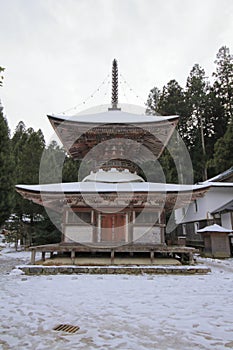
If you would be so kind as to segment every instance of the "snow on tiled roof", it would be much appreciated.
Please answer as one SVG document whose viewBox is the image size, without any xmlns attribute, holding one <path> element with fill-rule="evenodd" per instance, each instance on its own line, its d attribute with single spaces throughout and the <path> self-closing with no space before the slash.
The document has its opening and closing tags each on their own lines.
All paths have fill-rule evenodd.
<svg viewBox="0 0 233 350">
<path fill-rule="evenodd" d="M 233 230 L 227 229 L 219 225 L 215 224 L 212 225 L 208 226 L 207 226 L 204 228 L 197 230 L 198 233 L 207 232 L 220 232 L 229 233 L 233 232 Z"/>
<path fill-rule="evenodd" d="M 207 181 L 198 183 L 200 185 L 208 185 L 212 187 L 233 187 L 233 183 L 231 182 L 214 182 Z"/>
<path fill-rule="evenodd" d="M 141 114 L 135 114 L 117 110 L 107 111 L 99 113 L 83 115 L 78 114 L 73 116 L 59 115 L 48 115 L 48 118 L 55 119 L 62 121 L 67 121 L 81 123 L 120 123 L 124 124 L 131 123 L 129 124 L 140 123 L 150 123 L 173 120 L 174 119 L 178 119 L 179 117 L 178 115 L 168 116 L 156 116 Z"/>
<path fill-rule="evenodd" d="M 164 192 L 183 192 L 199 190 L 206 189 L 210 186 L 206 185 L 188 185 L 174 184 L 160 183 L 140 182 L 118 183 L 89 182 L 74 182 L 72 183 L 59 183 L 53 184 L 31 185 L 17 185 L 16 188 L 22 190 L 33 192 L 68 193 L 78 193 L 109 192 Z"/>
<path fill-rule="evenodd" d="M 215 182 L 222 181 L 226 178 L 231 175 L 233 175 L 233 165 L 232 167 L 221 173 L 215 176 L 210 179 L 207 180 L 203 183 L 210 182 Z"/>
</svg>

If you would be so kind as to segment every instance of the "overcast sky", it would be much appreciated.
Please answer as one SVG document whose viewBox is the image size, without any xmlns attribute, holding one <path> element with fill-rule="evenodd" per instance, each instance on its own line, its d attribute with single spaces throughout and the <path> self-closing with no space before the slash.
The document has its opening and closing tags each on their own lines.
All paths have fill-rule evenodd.
<svg viewBox="0 0 233 350">
<path fill-rule="evenodd" d="M 112 59 L 117 57 L 120 74 L 120 98 L 122 102 L 141 104 L 146 101 L 150 89 L 156 86 L 161 88 L 174 78 L 183 86 L 190 71 L 195 63 L 199 63 L 206 71 L 206 75 L 210 77 L 215 67 L 213 63 L 220 46 L 227 45 L 233 54 L 233 0 L 0 0 L 0 65 L 6 68 L 3 88 L 0 89 L 0 96 L 12 134 L 19 120 L 25 121 L 26 127 L 41 128 L 48 142 L 53 132 L 52 128 L 46 118 L 47 113 L 59 113 L 79 104 L 71 114 L 88 107 L 110 102 L 110 80 Z M 101 89 L 83 105 L 83 103 L 100 85 Z"/>
</svg>

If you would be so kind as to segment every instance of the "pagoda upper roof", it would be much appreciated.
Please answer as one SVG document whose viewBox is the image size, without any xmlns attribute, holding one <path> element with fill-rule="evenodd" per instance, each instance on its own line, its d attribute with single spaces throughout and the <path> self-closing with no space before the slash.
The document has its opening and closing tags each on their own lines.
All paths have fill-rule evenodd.
<svg viewBox="0 0 233 350">
<path fill-rule="evenodd" d="M 59 122 L 73 122 L 83 124 L 83 123 L 88 124 L 135 124 L 156 123 L 160 123 L 166 121 L 170 121 L 178 119 L 179 117 L 178 115 L 166 116 L 149 115 L 141 114 L 136 114 L 127 112 L 120 110 L 111 110 L 92 114 L 79 114 L 71 116 L 61 115 L 48 115 L 49 120 L 55 120 Z"/>
<path fill-rule="evenodd" d="M 98 113 L 93 113 L 93 110 L 89 112 L 84 111 L 83 114 L 78 114 L 73 116 L 57 115 L 47 115 L 56 133 L 69 154 L 75 159 L 83 159 L 87 153 L 98 145 L 99 147 L 94 156 L 96 162 L 106 160 L 103 157 L 111 142 L 112 147 L 120 143 L 124 143 L 123 152 L 114 149 L 114 155 L 110 158 L 133 159 L 137 158 L 139 160 L 143 158 L 142 154 L 144 150 L 143 146 L 150 150 L 155 157 L 158 158 L 169 140 L 178 122 L 179 116 L 175 115 L 171 116 L 145 115 L 144 111 L 139 113 L 132 113 L 127 111 L 106 109 L 106 108 Z M 132 141 L 135 144 L 132 146 Z"/>
</svg>

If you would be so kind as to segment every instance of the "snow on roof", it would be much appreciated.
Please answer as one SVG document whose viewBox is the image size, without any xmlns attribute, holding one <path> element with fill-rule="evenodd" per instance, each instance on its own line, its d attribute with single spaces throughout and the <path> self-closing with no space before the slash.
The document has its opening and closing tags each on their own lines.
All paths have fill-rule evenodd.
<svg viewBox="0 0 233 350">
<path fill-rule="evenodd" d="M 233 187 L 233 183 L 231 182 L 214 182 L 207 181 L 203 182 L 199 182 L 198 184 L 201 185 L 209 185 L 211 187 Z"/>
<path fill-rule="evenodd" d="M 210 179 L 207 180 L 203 183 L 209 182 L 224 181 L 224 179 L 228 178 L 229 176 L 233 174 L 233 165 L 232 167 L 221 173 L 215 176 Z"/>
<path fill-rule="evenodd" d="M 31 185 L 16 185 L 16 189 L 23 190 L 32 192 L 69 193 L 81 193 L 110 192 L 169 192 L 186 192 L 190 191 L 201 190 L 209 188 L 209 185 L 188 185 L 174 184 L 160 183 L 140 182 L 118 183 L 89 182 L 74 182 L 72 183 L 59 183 L 53 184 Z"/>
<path fill-rule="evenodd" d="M 197 230 L 198 233 L 207 232 L 218 232 L 229 233 L 233 232 L 233 230 L 230 230 L 223 227 L 219 225 L 215 224 L 208 226 L 205 227 L 205 228 Z"/>
<path fill-rule="evenodd" d="M 83 179 L 83 182 L 99 182 L 114 183 L 143 182 L 145 181 L 139 176 L 135 173 L 134 174 L 128 171 L 130 170 L 126 169 L 123 171 L 119 171 L 115 168 L 111 168 L 110 170 L 106 171 L 102 170 L 104 169 L 99 169 L 97 173 L 92 172 L 87 176 Z"/>
<path fill-rule="evenodd" d="M 102 123 L 106 124 L 111 123 L 129 124 L 142 123 L 151 123 L 164 121 L 168 121 L 174 119 L 178 119 L 179 117 L 178 115 L 168 116 L 154 116 L 142 114 L 135 114 L 126 112 L 119 110 L 113 110 L 111 111 L 107 111 L 93 114 L 68 116 L 62 115 L 48 115 L 48 118 L 55 119 L 62 121 L 67 121 L 81 123 Z"/>
</svg>

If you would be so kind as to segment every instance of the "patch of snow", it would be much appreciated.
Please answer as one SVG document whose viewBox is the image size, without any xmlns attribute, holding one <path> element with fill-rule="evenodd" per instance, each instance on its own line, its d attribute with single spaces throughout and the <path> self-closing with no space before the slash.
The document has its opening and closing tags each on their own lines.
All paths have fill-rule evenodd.
<svg viewBox="0 0 233 350">
<path fill-rule="evenodd" d="M 197 258 L 202 264 L 211 266 L 212 272 L 206 275 L 71 275 L 28 276 L 26 277 L 6 275 L 1 275 L 2 285 L 0 290 L 1 324 L 0 347 L 13 350 L 50 349 L 57 350 L 80 349 L 84 350 L 105 349 L 146 350 L 150 349 L 167 350 L 219 350 L 230 346 L 233 340 L 232 312 L 230 307 L 233 295 L 233 259 L 221 260 Z M 56 324 L 67 324 L 79 326 L 80 330 L 75 334 L 52 331 Z"/>
<path fill-rule="evenodd" d="M 27 262 L 31 261 L 30 260 L 31 252 L 22 250 L 18 251 L 14 250 L 16 249 L 12 247 L 6 247 L 0 251 L 0 259 L 12 259 L 21 260 Z"/>
<path fill-rule="evenodd" d="M 10 275 L 24 275 L 25 273 L 21 270 L 18 268 L 13 269 L 10 273 Z"/>
<path fill-rule="evenodd" d="M 210 225 L 196 231 L 199 233 L 206 232 L 218 232 L 229 233 L 233 232 L 233 230 L 228 229 L 216 224 L 212 224 L 214 225 Z"/>
</svg>

